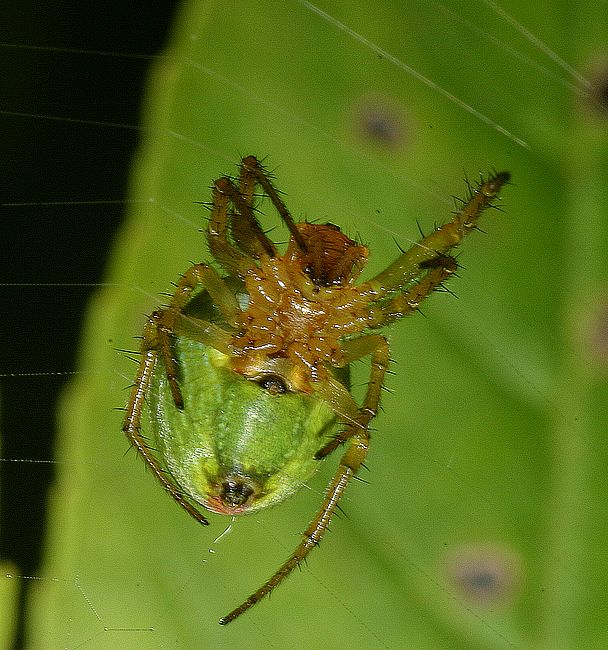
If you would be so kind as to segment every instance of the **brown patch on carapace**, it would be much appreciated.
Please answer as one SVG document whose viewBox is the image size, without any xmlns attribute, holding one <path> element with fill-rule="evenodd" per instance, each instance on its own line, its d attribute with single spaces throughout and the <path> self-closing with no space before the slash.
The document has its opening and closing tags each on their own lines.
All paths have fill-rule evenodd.
<svg viewBox="0 0 608 650">
<path fill-rule="evenodd" d="M 285 257 L 300 265 L 303 271 L 317 286 L 336 286 L 348 284 L 357 277 L 368 259 L 368 251 L 366 247 L 357 243 L 341 232 L 340 228 L 330 223 L 324 224 L 303 223 L 296 224 L 307 249 L 302 251 L 292 238 Z"/>
</svg>

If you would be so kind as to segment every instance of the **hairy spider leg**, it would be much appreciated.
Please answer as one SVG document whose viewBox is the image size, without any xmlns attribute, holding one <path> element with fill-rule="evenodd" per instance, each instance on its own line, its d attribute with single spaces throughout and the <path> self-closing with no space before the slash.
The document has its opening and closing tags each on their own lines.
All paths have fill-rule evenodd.
<svg viewBox="0 0 608 650">
<path fill-rule="evenodd" d="M 502 172 L 484 182 L 473 192 L 464 207 L 458 211 L 452 220 L 415 244 L 384 271 L 371 280 L 361 285 L 362 293 L 372 292 L 376 306 L 380 308 L 375 322 L 370 323 L 369 328 L 378 328 L 403 317 L 418 309 L 421 302 L 431 294 L 457 270 L 457 263 L 453 257 L 444 253 L 458 244 L 464 237 L 475 228 L 481 212 L 489 206 L 500 190 L 510 177 L 507 172 Z M 324 458 L 354 434 L 354 427 L 347 427 L 317 452 L 316 458 Z M 409 290 L 392 297 L 385 304 L 377 303 L 404 284 L 410 284 Z"/>
<path fill-rule="evenodd" d="M 223 177 L 214 182 L 212 209 L 207 235 L 210 251 L 226 270 L 243 277 L 252 267 L 250 258 L 258 259 L 264 254 L 272 258 L 279 255 L 272 241 L 268 239 L 255 217 L 254 199 L 256 185 L 260 186 L 265 194 L 270 200 L 290 232 L 292 240 L 302 253 L 308 253 L 308 244 L 273 184 L 268 173 L 260 164 L 255 156 L 247 156 L 241 161 L 238 188 L 230 177 Z M 351 265 L 356 253 L 351 251 L 342 265 L 345 269 Z M 227 239 L 230 233 L 234 244 Z M 229 209 L 231 205 L 235 208 L 234 212 Z M 243 219 L 235 219 L 240 215 Z"/>
<path fill-rule="evenodd" d="M 503 186 L 510 180 L 509 172 L 500 172 L 481 182 L 470 194 L 468 201 L 455 215 L 453 219 L 416 243 L 383 271 L 360 287 L 362 293 L 367 293 L 375 300 L 379 300 L 416 280 L 429 262 L 461 243 L 462 239 L 474 229 L 482 212 L 491 205 Z"/>
<path fill-rule="evenodd" d="M 458 265 L 455 259 L 448 255 L 441 255 L 433 259 L 421 264 L 422 268 L 430 269 L 428 273 L 405 293 L 396 295 L 389 301 L 381 306 L 382 317 L 374 327 L 380 327 L 406 316 L 419 309 L 420 303 L 439 288 L 450 277 L 456 272 Z"/>
<path fill-rule="evenodd" d="M 251 204 L 246 201 L 230 178 L 223 177 L 214 182 L 212 193 L 212 205 L 211 214 L 206 235 L 210 252 L 228 273 L 243 278 L 255 265 L 255 261 L 263 250 L 272 257 L 276 256 L 277 252 L 274 246 L 266 236 L 255 218 Z M 250 236 L 245 235 L 245 226 L 238 229 L 238 237 L 233 236 L 234 244 L 229 241 L 228 234 L 234 232 L 232 214 L 230 210 L 231 203 L 242 216 L 245 223 L 251 234 Z M 258 243 L 255 252 L 251 250 L 255 239 Z"/>
<path fill-rule="evenodd" d="M 231 335 L 212 323 L 199 319 L 184 316 L 182 310 L 189 300 L 193 289 L 198 286 L 205 287 L 229 324 L 235 322 L 238 306 L 235 296 L 211 267 L 201 264 L 190 268 L 181 279 L 167 309 L 155 311 L 148 319 L 144 328 L 141 355 L 135 382 L 126 409 L 123 430 L 130 441 L 144 458 L 164 488 L 178 504 L 200 523 L 207 525 L 208 521 L 188 500 L 179 488 L 157 461 L 141 433 L 141 422 L 145 399 L 151 384 L 153 375 L 159 356 L 164 364 L 176 408 L 183 409 L 183 401 L 177 381 L 177 363 L 172 353 L 172 335 L 175 330 L 187 331 L 189 336 L 228 354 Z"/>
<path fill-rule="evenodd" d="M 344 440 L 354 435 L 361 429 L 368 429 L 370 422 L 377 414 L 380 401 L 382 388 L 389 362 L 389 346 L 385 336 L 378 334 L 370 334 L 343 342 L 342 347 L 345 365 L 349 364 L 367 356 L 371 356 L 370 369 L 370 376 L 365 396 L 355 423 L 351 423 L 344 432 Z M 314 456 L 319 459 L 325 456 L 320 451 Z"/>
<path fill-rule="evenodd" d="M 238 188 L 231 178 L 225 176 L 215 182 L 213 188 L 213 206 L 207 236 L 211 253 L 219 260 L 227 271 L 235 273 L 243 277 L 251 267 L 251 257 L 258 259 L 263 253 L 272 258 L 277 257 L 278 253 L 272 241 L 267 238 L 255 216 L 253 203 L 256 184 L 259 184 L 271 201 L 288 228 L 292 237 L 302 251 L 307 251 L 306 243 L 266 172 L 254 156 L 247 156 L 241 162 Z M 233 237 L 234 245 L 228 239 L 228 232 Z M 235 207 L 236 213 L 230 212 L 230 204 Z M 243 219 L 234 219 L 239 214 Z"/>
<path fill-rule="evenodd" d="M 239 218 L 238 211 L 233 210 L 228 213 L 228 229 L 235 244 L 244 252 L 254 258 L 259 259 L 261 255 L 270 251 L 274 245 L 266 236 L 264 232 L 256 222 L 253 228 L 250 218 Z M 256 176 L 241 162 L 238 183 L 238 191 L 246 205 L 250 206 L 253 215 L 256 211 L 255 202 L 256 196 L 255 192 L 257 183 Z"/>
<path fill-rule="evenodd" d="M 418 309 L 421 302 L 431 294 L 457 270 L 457 263 L 454 258 L 443 253 L 459 243 L 465 235 L 474 228 L 481 212 L 489 206 L 509 177 L 508 172 L 501 172 L 480 185 L 471 195 L 470 199 L 452 220 L 413 246 L 384 271 L 368 282 L 360 286 L 363 294 L 371 291 L 377 311 L 376 319 L 369 324 L 370 329 L 378 328 L 403 317 Z M 315 457 L 319 459 L 324 458 L 354 434 L 356 428 L 348 425 L 344 430 L 334 437 L 318 451 Z M 376 303 L 399 288 L 403 283 L 412 285 L 406 292 L 397 294 L 383 304 Z M 344 343 L 345 348 L 356 343 L 356 339 Z M 398 283 L 395 287 L 391 283 Z"/>
<path fill-rule="evenodd" d="M 320 509 L 305 531 L 299 544 L 287 561 L 280 567 L 266 583 L 250 596 L 239 606 L 219 621 L 221 625 L 226 625 L 242 614 L 266 596 L 288 576 L 294 568 L 300 565 L 311 551 L 319 544 L 328 528 L 340 500 L 350 481 L 364 463 L 369 447 L 369 436 L 368 425 L 377 412 L 384 375 L 388 364 L 389 350 L 387 340 L 382 335 L 370 335 L 345 343 L 346 355 L 350 362 L 372 353 L 372 366 L 371 377 L 363 405 L 359 410 L 360 418 L 356 426 L 352 426 L 353 431 L 348 448 L 342 457 L 338 468 L 326 490 L 324 500 Z"/>
<path fill-rule="evenodd" d="M 441 256 L 432 261 L 433 268 L 423 278 L 406 293 L 397 295 L 382 307 L 376 323 L 369 327 L 380 327 L 389 322 L 401 318 L 418 309 L 421 302 L 432 293 L 448 278 L 457 270 L 457 262 L 451 256 Z M 386 369 L 386 364 L 381 371 L 374 374 L 374 355 L 376 348 L 386 346 L 387 364 L 388 362 L 388 344 L 382 335 L 370 335 L 346 341 L 341 345 L 345 354 L 346 364 L 372 353 L 372 373 L 369 386 L 376 382 L 374 390 L 377 395 L 374 410 L 370 411 L 370 407 L 365 402 L 360 410 L 357 419 L 357 425 L 367 427 L 377 412 L 378 403 L 380 399 L 380 392 Z M 322 459 L 355 434 L 358 427 L 351 425 L 336 435 L 315 454 L 315 458 Z M 366 400 L 370 399 L 374 405 L 371 394 L 367 391 Z"/>
<path fill-rule="evenodd" d="M 249 597 L 238 607 L 220 619 L 219 623 L 224 626 L 237 618 L 267 595 L 290 574 L 293 569 L 300 565 L 310 552 L 314 548 L 319 544 L 328 526 L 342 496 L 351 479 L 362 465 L 366 457 L 369 444 L 369 436 L 366 430 L 361 430 L 356 436 L 351 439 L 351 443 L 342 458 L 338 469 L 327 489 L 322 506 L 303 534 L 302 540 L 292 555 L 264 585 Z"/>
<path fill-rule="evenodd" d="M 175 501 L 195 519 L 201 524 L 208 525 L 208 521 L 188 500 L 166 471 L 161 467 L 141 434 L 141 418 L 146 394 L 151 383 L 154 370 L 157 360 L 157 351 L 152 348 L 147 348 L 145 342 L 137 374 L 136 381 L 127 406 L 123 429 L 131 443 L 143 457 L 163 487 Z M 153 340 L 156 335 L 155 313 L 149 319 L 144 329 L 144 341 Z"/>
<path fill-rule="evenodd" d="M 240 310 L 236 297 L 229 289 L 213 268 L 204 264 L 197 264 L 188 269 L 181 278 L 168 307 L 157 312 L 157 324 L 156 345 L 164 364 L 166 374 L 176 407 L 182 411 L 184 406 L 178 382 L 178 365 L 173 353 L 173 335 L 183 318 L 183 310 L 191 298 L 193 290 L 199 286 L 206 289 L 230 326 L 237 327 L 236 317 Z M 196 338 L 206 344 L 226 353 L 228 352 L 228 342 L 231 337 L 229 333 L 209 322 L 188 317 L 192 321 L 198 321 L 196 328 L 199 334 Z"/>
<path fill-rule="evenodd" d="M 253 205 L 255 193 L 256 177 L 248 167 L 243 164 L 244 159 L 242 159 L 239 169 L 239 190 L 244 199 L 249 205 Z"/>
<path fill-rule="evenodd" d="M 307 246 L 305 241 L 292 218 L 290 213 L 273 185 L 267 172 L 260 164 L 255 156 L 249 155 L 242 160 L 242 168 L 252 174 L 255 179 L 262 187 L 267 196 L 268 196 L 289 230 L 292 237 L 302 252 L 307 252 Z"/>
</svg>

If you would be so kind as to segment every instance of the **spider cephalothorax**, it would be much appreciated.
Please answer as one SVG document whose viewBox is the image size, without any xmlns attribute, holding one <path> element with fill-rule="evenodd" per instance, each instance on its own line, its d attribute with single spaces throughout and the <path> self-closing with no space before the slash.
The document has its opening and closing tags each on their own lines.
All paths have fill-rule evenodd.
<svg viewBox="0 0 608 650">
<path fill-rule="evenodd" d="M 254 156 L 247 156 L 241 163 L 239 179 L 223 177 L 215 182 L 207 238 L 212 257 L 222 269 L 223 275 L 204 263 L 190 267 L 182 277 L 168 306 L 153 313 L 146 324 L 138 373 L 126 411 L 124 430 L 170 495 L 200 523 L 208 523 L 200 508 L 231 515 L 253 512 L 282 501 L 301 488 L 314 472 L 319 460 L 346 442 L 346 448 L 320 508 L 293 554 L 266 583 L 220 622 L 228 623 L 265 596 L 291 572 L 320 541 L 348 483 L 364 462 L 369 444 L 369 423 L 377 412 L 390 353 L 386 339 L 375 330 L 418 309 L 419 304 L 453 274 L 458 265 L 448 252 L 473 230 L 482 211 L 489 206 L 509 177 L 508 172 L 495 173 L 476 187 L 453 219 L 413 245 L 377 276 L 360 284 L 355 283 L 368 258 L 368 249 L 345 235 L 335 224 L 295 223 L 267 174 Z M 283 254 L 266 235 L 257 220 L 254 199 L 257 188 L 270 199 L 289 231 L 291 237 Z M 347 365 L 368 355 L 371 359 L 370 378 L 363 402 L 357 405 L 348 388 Z"/>
<path fill-rule="evenodd" d="M 291 238 L 285 255 L 269 256 L 262 254 L 256 267 L 250 270 L 244 278 L 248 301 L 247 307 L 238 317 L 240 330 L 232 343 L 235 358 L 231 367 L 247 376 L 245 368 L 251 361 L 257 365 L 265 358 L 287 358 L 300 367 L 297 389 L 309 393 L 313 391 L 313 383 L 326 381 L 328 368 L 345 366 L 340 341 L 343 337 L 358 333 L 375 322 L 367 301 L 353 284 L 367 256 L 367 249 L 345 236 L 335 225 L 296 224 L 302 241 Z"/>
</svg>

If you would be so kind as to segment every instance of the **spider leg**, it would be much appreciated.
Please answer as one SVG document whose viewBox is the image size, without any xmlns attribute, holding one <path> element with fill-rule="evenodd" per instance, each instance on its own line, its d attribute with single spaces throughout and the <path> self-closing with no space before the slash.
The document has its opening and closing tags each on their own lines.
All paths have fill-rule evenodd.
<svg viewBox="0 0 608 650">
<path fill-rule="evenodd" d="M 305 242 L 292 217 L 271 181 L 268 174 L 260 164 L 255 156 L 248 156 L 242 160 L 242 167 L 249 172 L 262 187 L 267 196 L 268 196 L 289 230 L 292 237 L 297 244 L 301 251 L 307 251 L 307 247 Z"/>
<path fill-rule="evenodd" d="M 192 297 L 192 292 L 195 288 L 200 287 L 206 290 L 228 324 L 232 326 L 237 326 L 237 316 L 240 311 L 238 302 L 233 292 L 218 274 L 213 267 L 205 264 L 195 264 L 186 271 L 181 277 L 169 306 L 172 309 L 182 310 Z"/>
<path fill-rule="evenodd" d="M 358 427 L 368 427 L 371 420 L 376 415 L 380 399 L 380 392 L 388 365 L 389 351 L 386 339 L 380 335 L 369 335 L 345 341 L 342 345 L 345 365 L 370 354 L 372 355 L 371 375 L 367 393 L 355 424 L 348 426 L 319 450 L 314 457 L 318 459 L 324 458 L 355 433 Z M 426 275 L 407 292 L 396 296 L 387 303 L 383 305 L 375 323 L 369 327 L 380 327 L 391 321 L 396 320 L 418 309 L 420 303 L 440 286 L 442 282 L 449 278 L 457 268 L 457 263 L 453 257 L 442 255 L 420 266 L 430 269 Z"/>
<path fill-rule="evenodd" d="M 369 327 L 380 327 L 403 317 L 418 309 L 421 302 L 437 289 L 455 272 L 458 267 L 456 260 L 452 257 L 447 255 L 441 255 L 420 265 L 421 267 L 429 269 L 428 273 L 412 286 L 405 293 L 399 294 L 386 303 L 380 306 L 381 311 L 376 323 Z"/>
<path fill-rule="evenodd" d="M 226 625 L 242 614 L 266 596 L 290 574 L 292 570 L 301 564 L 310 552 L 314 548 L 320 543 L 342 496 L 348 484 L 364 462 L 367 454 L 369 443 L 369 434 L 366 428 L 358 429 L 351 439 L 349 446 L 341 459 L 340 464 L 326 491 L 322 506 L 303 534 L 301 541 L 293 553 L 289 558 L 264 585 L 246 599 L 242 604 L 227 615 L 220 619 L 220 624 Z"/>
<path fill-rule="evenodd" d="M 156 334 L 154 345 L 159 352 L 163 361 L 170 388 L 177 408 L 183 409 L 183 401 L 178 383 L 178 370 L 177 363 L 172 350 L 172 341 L 173 333 L 184 319 L 182 311 L 191 298 L 193 290 L 199 286 L 205 288 L 230 326 L 237 326 L 236 316 L 240 311 L 236 297 L 212 267 L 204 264 L 197 264 L 188 269 L 179 282 L 168 308 L 155 312 Z M 222 332 L 224 341 L 228 334 L 219 328 L 207 323 L 203 329 L 199 328 L 199 339 L 203 336 L 202 332 L 208 332 L 204 342 L 219 349 L 227 348 L 227 344 L 222 345 Z"/>
<path fill-rule="evenodd" d="M 389 361 L 389 347 L 386 338 L 381 335 L 368 335 L 345 341 L 342 345 L 345 365 L 351 362 L 371 354 L 371 363 L 370 378 L 363 404 L 358 410 L 355 420 L 346 426 L 344 430 L 334 437 L 315 454 L 315 458 L 322 459 L 350 438 L 368 430 L 369 424 L 376 415 L 378 410 L 383 382 Z"/>
<path fill-rule="evenodd" d="M 261 255 L 272 249 L 273 245 L 260 228 L 251 227 L 250 219 L 246 218 L 238 218 L 238 213 L 232 213 L 229 215 L 230 223 L 230 231 L 232 238 L 237 246 L 244 252 L 255 259 L 259 259 Z M 255 209 L 254 202 L 255 198 L 256 178 L 245 165 L 241 162 L 238 184 L 238 190 L 245 204 L 249 206 L 255 215 Z"/>
<path fill-rule="evenodd" d="M 126 413 L 123 425 L 123 430 L 132 444 L 143 457 L 164 488 L 178 504 L 200 523 L 207 525 L 208 521 L 188 500 L 167 473 L 162 468 L 156 459 L 141 433 L 141 421 L 144 403 L 149 388 L 151 383 L 158 356 L 156 348 L 157 342 L 157 331 L 156 314 L 153 314 L 148 320 L 144 329 L 142 356 L 138 369 L 135 383 L 126 409 Z"/>
<path fill-rule="evenodd" d="M 185 316 L 182 311 L 190 299 L 194 289 L 199 286 L 206 289 L 228 323 L 235 323 L 239 308 L 236 298 L 223 281 L 211 267 L 199 264 L 190 268 L 181 279 L 167 309 L 156 311 L 149 317 L 144 329 L 140 361 L 135 382 L 126 409 L 123 430 L 131 442 L 146 461 L 155 475 L 172 498 L 200 523 L 207 524 L 206 518 L 191 504 L 168 474 L 161 467 L 141 434 L 141 422 L 144 405 L 159 357 L 163 360 L 172 395 L 177 408 L 183 408 L 183 401 L 177 379 L 178 371 L 177 362 L 172 353 L 172 336 L 176 330 L 227 353 L 232 335 L 218 326 L 200 319 Z"/>
<path fill-rule="evenodd" d="M 314 390 L 314 394 L 328 403 L 337 415 L 346 422 L 355 422 L 359 410 L 358 406 L 347 387 L 329 373 L 327 377 L 311 382 Z"/>
<path fill-rule="evenodd" d="M 213 193 L 213 206 L 207 234 L 210 251 L 222 264 L 228 271 L 232 271 L 243 277 L 252 266 L 251 255 L 237 245 L 233 245 L 228 240 L 228 228 L 234 234 L 231 214 L 228 209 L 231 203 L 239 216 L 243 217 L 251 234 L 244 240 L 243 249 L 250 250 L 253 246 L 256 259 L 262 252 L 271 257 L 276 257 L 278 253 L 274 245 L 266 236 L 255 216 L 252 205 L 248 203 L 230 177 L 223 177 L 214 182 Z M 240 227 L 237 232 L 243 238 L 244 227 Z"/>
<path fill-rule="evenodd" d="M 406 285 L 417 278 L 425 264 L 437 257 L 446 253 L 461 242 L 464 237 L 477 227 L 477 222 L 482 212 L 492 205 L 492 201 L 497 197 L 503 185 L 509 181 L 511 175 L 507 172 L 500 172 L 489 177 L 474 189 L 465 205 L 454 215 L 453 219 L 416 243 L 383 271 L 360 287 L 362 292 L 368 292 L 377 300 Z"/>
<path fill-rule="evenodd" d="M 232 227 L 232 214 L 229 209 L 231 204 L 231 196 L 223 190 L 227 186 L 232 186 L 232 181 L 226 177 L 215 182 L 212 191 L 212 208 L 206 235 L 210 252 L 229 274 L 243 277 L 254 265 L 253 259 L 240 248 L 229 241 L 228 232 Z M 234 187 L 234 191 L 238 194 L 238 190 Z M 251 218 L 255 220 L 252 213 Z"/>
<path fill-rule="evenodd" d="M 249 205 L 253 205 L 256 180 L 256 176 L 245 162 L 247 160 L 253 156 L 250 156 L 241 160 L 239 179 L 239 190 L 243 198 Z"/>
</svg>

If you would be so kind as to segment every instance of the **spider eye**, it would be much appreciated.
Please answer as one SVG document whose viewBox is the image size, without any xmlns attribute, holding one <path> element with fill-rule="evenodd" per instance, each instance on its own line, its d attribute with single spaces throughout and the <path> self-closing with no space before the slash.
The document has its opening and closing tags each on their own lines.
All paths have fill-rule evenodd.
<svg viewBox="0 0 608 650">
<path fill-rule="evenodd" d="M 268 392 L 272 395 L 282 394 L 288 392 L 288 388 L 284 380 L 280 376 L 272 374 L 267 374 L 262 377 L 257 379 L 257 383 Z"/>
</svg>

